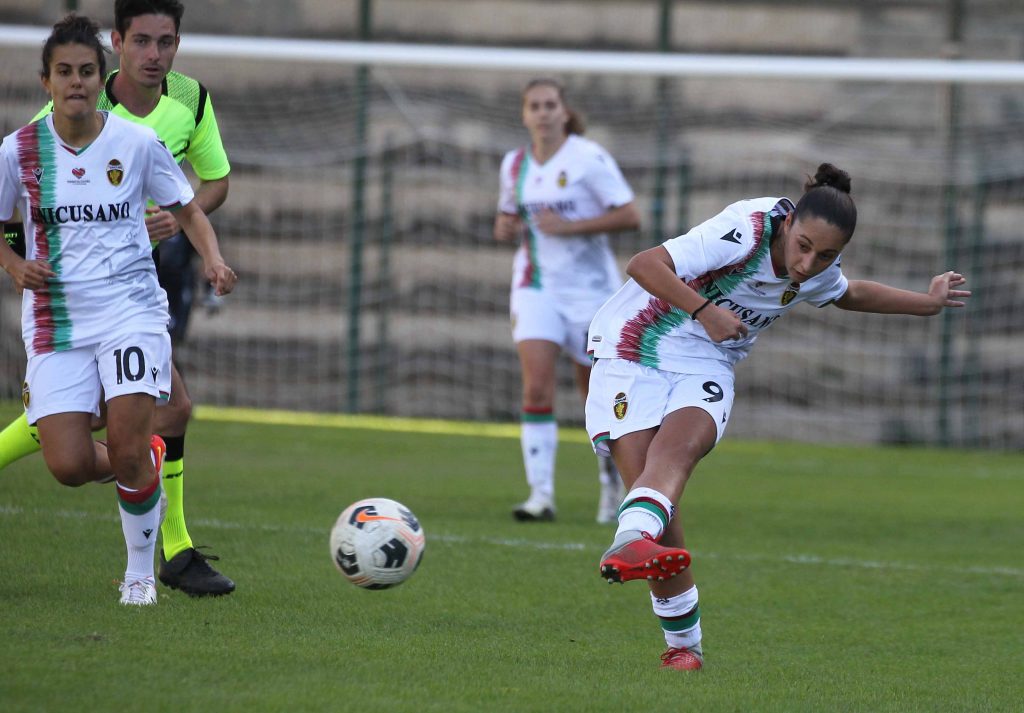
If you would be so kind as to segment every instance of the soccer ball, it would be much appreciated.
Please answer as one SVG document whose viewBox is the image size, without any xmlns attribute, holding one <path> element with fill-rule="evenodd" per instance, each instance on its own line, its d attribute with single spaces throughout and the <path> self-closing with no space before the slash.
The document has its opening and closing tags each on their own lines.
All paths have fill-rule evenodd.
<svg viewBox="0 0 1024 713">
<path fill-rule="evenodd" d="M 358 501 L 347 507 L 339 516 L 331 531 L 330 540 L 331 555 L 337 568 L 352 583 L 368 589 L 383 589 L 398 585 L 407 579 L 418 568 L 425 546 L 425 534 L 415 515 L 401 503 L 385 498 L 371 498 Z"/>
</svg>

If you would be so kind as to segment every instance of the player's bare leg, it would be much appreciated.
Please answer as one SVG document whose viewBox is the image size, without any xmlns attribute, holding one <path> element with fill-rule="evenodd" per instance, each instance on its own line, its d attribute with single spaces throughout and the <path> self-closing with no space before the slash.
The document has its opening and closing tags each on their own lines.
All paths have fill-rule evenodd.
<svg viewBox="0 0 1024 713">
<path fill-rule="evenodd" d="M 108 420 L 108 434 L 112 448 L 93 440 L 91 431 L 92 415 L 84 412 L 59 413 L 41 418 L 37 425 L 45 462 L 58 482 L 74 487 L 108 478 L 112 471 L 116 474 L 119 505 L 128 558 L 122 594 L 122 604 L 153 604 L 156 599 L 153 571 L 153 558 L 160 513 L 160 495 L 159 478 L 151 458 L 151 416 L 153 397 L 141 393 L 117 397 L 111 411 L 113 417 Z"/>
<path fill-rule="evenodd" d="M 111 469 L 106 446 L 93 440 L 90 427 L 92 415 L 84 412 L 66 412 L 43 417 L 36 424 L 45 463 L 57 481 L 72 488 L 109 477 Z"/>
<path fill-rule="evenodd" d="M 660 428 L 633 433 L 611 442 L 611 448 L 629 491 L 623 511 L 628 512 L 631 497 L 635 494 L 642 496 L 648 491 L 653 495 L 670 496 L 677 503 L 696 464 L 716 444 L 717 428 L 709 415 L 701 409 L 685 408 L 668 415 Z M 678 670 L 700 670 L 703 665 L 702 637 L 697 591 L 685 545 L 682 523 L 678 516 L 671 516 L 663 527 L 657 544 L 662 549 L 658 552 L 639 553 L 650 555 L 644 563 L 661 567 L 671 551 L 678 563 L 678 553 L 685 553 L 685 567 L 667 577 L 649 579 L 653 609 L 661 624 L 668 649 L 661 655 L 662 667 Z M 650 549 L 651 541 L 643 540 L 634 545 L 634 549 Z M 644 504 L 657 510 L 660 506 L 657 502 Z M 606 575 L 607 558 L 602 564 L 602 576 Z M 628 539 L 627 532 L 616 533 L 618 538 Z M 614 542 L 610 553 L 617 548 Z M 621 565 L 624 561 L 610 564 Z"/>
<path fill-rule="evenodd" d="M 614 540 L 602 558 L 600 569 L 602 577 L 611 583 L 642 579 L 652 582 L 666 581 L 675 577 L 689 565 L 689 554 L 680 547 L 667 547 L 660 544 L 661 537 L 672 518 L 676 506 L 665 494 L 640 485 L 640 480 L 652 466 L 651 459 L 655 444 L 658 440 L 659 428 L 653 428 L 627 434 L 608 443 L 630 490 L 618 516 L 618 526 Z"/>
</svg>

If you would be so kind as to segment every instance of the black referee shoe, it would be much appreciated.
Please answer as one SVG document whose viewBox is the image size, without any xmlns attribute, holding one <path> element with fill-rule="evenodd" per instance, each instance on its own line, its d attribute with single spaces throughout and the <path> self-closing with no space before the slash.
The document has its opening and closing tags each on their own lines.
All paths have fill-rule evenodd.
<svg viewBox="0 0 1024 713">
<path fill-rule="evenodd" d="M 189 548 L 172 557 L 170 561 L 165 560 L 162 548 L 160 552 L 160 563 L 158 575 L 160 582 L 171 588 L 180 590 L 191 596 L 217 596 L 232 593 L 235 588 L 235 583 L 209 565 L 208 560 L 219 560 L 218 556 L 201 552 L 196 548 Z"/>
</svg>

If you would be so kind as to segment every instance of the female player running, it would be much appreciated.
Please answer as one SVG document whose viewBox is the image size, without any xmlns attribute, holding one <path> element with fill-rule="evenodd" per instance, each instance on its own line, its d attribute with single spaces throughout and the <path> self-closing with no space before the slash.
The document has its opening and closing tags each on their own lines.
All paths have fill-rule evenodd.
<svg viewBox="0 0 1024 713">
<path fill-rule="evenodd" d="M 156 602 L 153 563 L 160 515 L 162 440 L 151 437 L 155 400 L 166 399 L 170 385 L 170 345 L 166 294 L 158 285 L 145 222 L 147 197 L 175 214 L 204 261 L 205 274 L 220 294 L 231 292 L 237 277 L 222 259 L 212 226 L 193 200 L 193 191 L 169 151 L 152 131 L 95 108 L 105 72 L 105 52 L 94 21 L 71 14 L 55 26 L 42 51 L 42 84 L 53 99 L 53 112 L 6 137 L 0 147 L 0 217 L 9 218 L 18 206 L 25 224 L 26 254 L 24 259 L 0 242 L 0 264 L 23 290 L 22 329 L 28 359 L 25 398 L 29 423 L 37 424 L 46 465 L 60 482 L 75 486 L 114 474 L 128 559 L 121 595 L 122 604 L 144 605 Z M 107 402 L 107 445 L 94 443 L 89 427 L 102 390 Z"/>
<path fill-rule="evenodd" d="M 111 41 L 120 66 L 106 77 L 98 99 L 98 108 L 153 129 L 178 161 L 188 161 L 198 180 L 194 201 L 207 216 L 223 204 L 228 194 L 230 166 L 221 138 L 210 94 L 201 83 L 172 69 L 180 39 L 180 28 L 185 8 L 178 0 L 115 0 Z M 193 406 L 186 385 L 171 356 L 171 399 L 154 414 L 154 429 L 166 443 L 162 486 L 167 504 L 161 532 L 158 577 L 163 584 L 195 596 L 230 594 L 236 585 L 208 563 L 219 558 L 194 545 L 186 523 L 184 508 L 185 443 Z M 193 277 L 193 251 L 172 213 L 149 206 L 145 220 L 151 241 L 160 243 L 156 253 L 159 279 L 168 296 L 172 344 L 183 337 L 189 316 Z M 22 414 L 0 431 L 0 469 L 39 449 L 37 433 Z M 37 119 L 52 111 L 51 101 L 33 119 Z"/>
<path fill-rule="evenodd" d="M 734 393 L 733 366 L 747 355 L 759 332 L 800 302 L 864 312 L 931 316 L 948 307 L 962 307 L 970 292 L 957 289 L 966 279 L 952 270 L 933 278 L 925 294 L 861 280 L 848 280 L 840 268 L 840 253 L 853 235 L 857 218 L 847 173 L 823 163 L 795 206 L 788 198 L 769 197 L 740 201 L 685 234 L 634 256 L 626 269 L 631 278 L 599 311 L 590 328 L 589 343 L 596 360 L 586 410 L 588 430 L 597 452 L 612 453 L 629 491 L 619 512 L 616 536 L 600 562 L 600 574 L 610 582 L 648 579 L 654 611 L 663 628 L 668 649 L 662 656 L 663 666 L 683 670 L 698 670 L 703 664 L 698 596 L 676 506 L 695 467 L 722 437 L 732 411 Z"/>
<path fill-rule="evenodd" d="M 522 117 L 531 139 L 528 146 L 507 153 L 500 170 L 500 193 L 493 235 L 500 241 L 522 240 L 515 256 L 511 294 L 511 318 L 522 374 L 522 449 L 530 496 L 513 513 L 520 521 L 547 520 L 555 518 L 554 475 L 557 441 L 557 425 L 553 409 L 556 383 L 556 361 L 563 349 L 574 361 L 577 384 L 585 400 L 591 367 L 586 345 L 587 328 L 597 308 L 622 284 L 609 243 L 608 233 L 637 229 L 640 223 L 632 192 L 613 158 L 601 146 L 582 137 L 583 125 L 577 114 L 567 106 L 562 85 L 551 79 L 534 79 L 523 91 Z M 598 522 L 613 522 L 623 493 L 621 482 L 610 458 L 599 455 L 601 489 Z"/>
</svg>

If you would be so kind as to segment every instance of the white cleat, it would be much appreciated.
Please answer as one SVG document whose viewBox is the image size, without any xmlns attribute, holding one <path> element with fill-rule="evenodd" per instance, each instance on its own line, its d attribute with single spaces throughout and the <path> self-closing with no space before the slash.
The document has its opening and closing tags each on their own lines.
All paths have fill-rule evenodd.
<svg viewBox="0 0 1024 713">
<path fill-rule="evenodd" d="M 119 588 L 121 595 L 120 604 L 125 605 L 138 606 L 155 605 L 157 601 L 157 593 L 155 585 L 155 580 L 151 577 L 147 577 L 142 579 L 122 583 Z"/>
<path fill-rule="evenodd" d="M 524 522 L 535 521 L 552 521 L 555 517 L 555 508 L 551 499 L 534 496 L 531 496 L 528 500 L 516 507 L 513 512 L 513 515 L 516 520 Z"/>
</svg>

